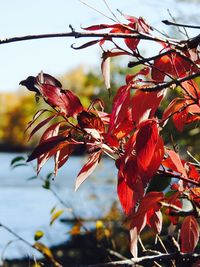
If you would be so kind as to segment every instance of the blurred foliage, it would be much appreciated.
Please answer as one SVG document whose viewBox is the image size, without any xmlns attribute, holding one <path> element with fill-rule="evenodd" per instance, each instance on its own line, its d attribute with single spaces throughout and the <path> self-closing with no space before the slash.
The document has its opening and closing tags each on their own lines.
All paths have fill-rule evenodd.
<svg viewBox="0 0 200 267">
<path fill-rule="evenodd" d="M 17 148 L 30 148 L 36 144 L 41 133 L 40 130 L 31 140 L 31 142 L 27 143 L 28 137 L 28 133 L 25 131 L 27 124 L 32 118 L 36 111 L 42 108 L 47 108 L 46 104 L 41 99 L 37 104 L 35 100 L 34 93 L 26 91 L 25 87 L 20 87 L 17 92 L 0 94 L 0 112 L 1 116 L 0 127 L 0 141 L 1 147 L 6 148 L 11 150 Z M 120 62 L 116 60 L 112 60 L 111 69 L 111 94 L 110 98 L 108 92 L 105 87 L 102 75 L 99 69 L 95 68 L 87 70 L 82 65 L 58 77 L 62 84 L 64 89 L 69 89 L 76 93 L 80 98 L 83 105 L 87 108 L 94 99 L 99 98 L 103 100 L 105 104 L 105 111 L 111 112 L 112 101 L 117 89 L 125 83 L 124 78 L 127 73 L 132 74 L 136 73 L 140 67 L 140 66 L 131 69 L 127 68 L 123 59 Z M 200 144 L 199 134 L 200 130 L 199 124 L 191 125 L 185 128 L 181 133 L 176 130 L 171 119 L 170 118 L 165 131 L 163 134 L 165 141 L 170 146 L 175 146 L 179 149 L 181 154 L 186 154 L 187 150 L 196 158 L 200 160 L 200 156 L 197 150 Z M 180 90 L 177 88 L 168 92 L 162 103 L 160 108 L 157 113 L 158 117 L 161 118 L 163 110 L 167 107 L 172 99 L 178 94 L 180 94 Z M 197 83 L 200 84 L 200 79 L 196 79 Z"/>
</svg>

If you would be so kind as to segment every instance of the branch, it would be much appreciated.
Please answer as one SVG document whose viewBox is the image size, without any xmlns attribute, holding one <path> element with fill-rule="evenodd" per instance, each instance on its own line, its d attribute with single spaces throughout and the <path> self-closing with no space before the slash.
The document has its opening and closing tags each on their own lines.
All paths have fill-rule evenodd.
<svg viewBox="0 0 200 267">
<path fill-rule="evenodd" d="M 185 60 L 194 65 L 197 67 L 197 66 L 190 58 L 186 56 L 182 53 L 181 52 L 176 50 L 177 49 L 171 49 L 169 50 L 168 50 L 164 52 L 151 57 L 146 58 L 142 58 L 141 60 L 134 62 L 130 62 L 128 63 L 128 67 L 131 68 L 136 66 L 142 64 L 155 60 L 158 58 L 160 58 L 166 55 L 168 55 L 172 53 L 176 53 L 177 55 L 181 57 Z"/>
<path fill-rule="evenodd" d="M 136 258 L 134 258 L 126 260 L 109 262 L 108 263 L 93 265 L 88 265 L 91 267 L 97 267 L 116 266 L 134 266 L 139 263 L 142 264 L 148 264 L 148 266 L 152 266 L 151 263 L 155 262 L 153 261 L 158 261 L 159 263 L 166 262 L 172 260 L 176 260 L 183 261 L 186 259 L 194 263 L 194 262 L 200 258 L 200 254 L 182 253 L 170 253 L 168 254 L 163 254 L 159 255 L 147 256 Z"/>
<path fill-rule="evenodd" d="M 158 170 L 158 174 L 161 175 L 169 177 L 169 176 L 173 178 L 177 178 L 184 181 L 195 185 L 200 186 L 200 182 L 194 180 L 178 174 L 176 174 L 172 172 L 165 170 Z"/>
<path fill-rule="evenodd" d="M 200 29 L 200 26 L 198 26 L 183 24 L 177 23 L 166 20 L 161 21 L 166 25 L 178 26 L 186 28 Z"/>
<path fill-rule="evenodd" d="M 178 86 L 182 83 L 189 80 L 199 77 L 200 77 L 200 72 L 198 72 L 193 74 L 192 74 L 182 78 L 174 79 L 172 81 L 164 83 L 159 84 L 155 86 L 145 88 L 141 89 L 142 91 L 151 92 L 156 91 L 160 91 L 174 85 Z"/>
<path fill-rule="evenodd" d="M 62 267 L 62 265 L 56 261 L 53 257 L 54 256 L 48 255 L 50 254 L 44 252 L 35 245 L 37 244 L 33 244 L 33 245 L 23 238 L 16 233 L 11 229 L 5 225 L 1 223 L 0 222 L 0 227 L 4 228 L 6 230 L 14 236 L 19 240 L 21 241 L 29 247 L 30 247 L 40 253 L 44 257 L 48 260 L 54 265 L 52 266 L 58 267 Z"/>
<path fill-rule="evenodd" d="M 39 39 L 56 38 L 72 37 L 76 38 L 80 38 L 85 37 L 83 38 L 90 37 L 101 37 L 109 39 L 112 38 L 128 38 L 146 40 L 163 42 L 168 44 L 177 45 L 181 42 L 180 41 L 173 39 L 166 39 L 149 35 L 144 33 L 140 33 L 136 32 L 131 34 L 117 33 L 104 33 L 84 32 L 78 32 L 73 30 L 72 32 L 60 33 L 45 34 L 33 35 L 29 35 L 17 37 L 13 37 L 0 40 L 0 45 L 14 42 L 18 42 L 22 41 Z"/>
</svg>

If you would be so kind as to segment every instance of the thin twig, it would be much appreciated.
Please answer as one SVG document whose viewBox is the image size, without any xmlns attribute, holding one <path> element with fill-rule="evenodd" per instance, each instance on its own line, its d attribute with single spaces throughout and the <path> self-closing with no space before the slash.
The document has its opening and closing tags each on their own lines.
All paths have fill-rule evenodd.
<svg viewBox="0 0 200 267">
<path fill-rule="evenodd" d="M 116 21 L 120 23 L 119 19 L 117 17 L 112 10 L 108 4 L 106 0 L 103 0 L 104 3 L 108 10 L 116 20 Z"/>
<path fill-rule="evenodd" d="M 192 25 L 184 24 L 173 22 L 166 20 L 161 21 L 166 25 L 169 25 L 182 27 L 187 28 L 200 29 L 200 26 Z"/>
<path fill-rule="evenodd" d="M 164 176 L 168 177 L 177 178 L 184 181 L 195 185 L 200 186 L 200 182 L 198 181 L 196 181 L 194 180 L 181 175 L 182 174 L 176 174 L 165 169 L 166 170 L 158 170 L 158 174 Z"/>
<path fill-rule="evenodd" d="M 21 241 L 29 247 L 30 247 L 38 252 L 43 256 L 49 260 L 53 265 L 53 266 L 58 267 L 62 267 L 62 265 L 55 260 L 52 256 L 47 255 L 47 254 L 42 252 L 36 245 L 32 244 L 19 235 L 10 228 L 2 223 L 0 223 L 0 227 L 4 228 L 6 230 L 19 240 Z"/>
<path fill-rule="evenodd" d="M 116 22 L 114 19 L 108 16 L 102 12 L 92 6 L 91 6 L 85 2 L 81 0 L 78 0 L 78 1 L 89 8 L 98 13 L 104 17 L 105 17 L 114 22 Z"/>
<path fill-rule="evenodd" d="M 154 263 L 152 262 L 157 261 L 161 263 L 170 261 L 171 260 L 179 260 L 187 259 L 192 263 L 193 263 L 197 260 L 200 259 L 200 254 L 182 253 L 176 252 L 178 253 L 172 253 L 157 255 L 140 257 L 136 258 L 132 258 L 127 260 L 117 261 L 110 262 L 102 264 L 88 265 L 91 267 L 97 267 L 116 266 L 135 266 L 135 264 L 150 264 L 147 266 L 152 266 L 151 263 Z"/>
</svg>

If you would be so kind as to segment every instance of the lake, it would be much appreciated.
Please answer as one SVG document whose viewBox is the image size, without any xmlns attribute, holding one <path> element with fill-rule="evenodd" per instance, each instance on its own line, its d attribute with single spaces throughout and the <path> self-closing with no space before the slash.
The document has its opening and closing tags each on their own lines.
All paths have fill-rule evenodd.
<svg viewBox="0 0 200 267">
<path fill-rule="evenodd" d="M 41 230 L 46 233 L 40 241 L 48 246 L 60 244 L 69 238 L 68 232 L 72 226 L 56 220 L 52 226 L 49 226 L 51 217 L 50 210 L 55 207 L 59 210 L 63 207 L 49 189 L 44 189 L 42 186 L 43 182 L 39 178 L 27 181 L 27 179 L 34 176 L 35 172 L 32 166 L 18 167 L 12 170 L 10 167 L 10 162 L 15 156 L 27 156 L 23 154 L 5 153 L 0 153 L 1 170 L 0 173 L 0 222 L 13 230 L 29 242 L 34 243 L 34 234 L 37 230 Z M 87 159 L 87 156 L 72 156 L 65 165 L 59 170 L 58 175 L 51 183 L 54 190 L 77 215 L 85 219 L 99 219 L 108 212 L 112 204 L 117 198 L 116 187 L 117 173 L 114 161 L 104 158 L 95 171 L 80 187 L 77 192 L 74 192 L 74 187 L 76 176 Z M 30 248 L 26 246 L 20 241 L 16 241 L 15 237 L 4 229 L 0 227 L 0 258 L 3 252 L 3 257 L 8 259 L 15 258 L 20 258 L 26 256 L 32 257 L 33 252 Z M 40 174 L 44 177 L 53 170 L 53 162 L 51 159 L 44 167 Z M 61 218 L 73 219 L 72 213 L 66 208 Z"/>
</svg>

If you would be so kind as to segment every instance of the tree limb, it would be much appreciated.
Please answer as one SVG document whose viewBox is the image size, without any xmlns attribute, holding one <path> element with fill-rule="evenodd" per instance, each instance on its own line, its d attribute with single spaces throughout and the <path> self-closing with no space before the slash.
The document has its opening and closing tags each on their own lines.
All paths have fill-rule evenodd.
<svg viewBox="0 0 200 267">
<path fill-rule="evenodd" d="M 84 37 L 84 38 L 88 37 L 92 38 L 93 37 L 100 37 L 109 39 L 110 38 L 128 38 L 144 40 L 155 41 L 163 42 L 168 44 L 177 45 L 181 42 L 179 40 L 171 39 L 166 39 L 159 37 L 152 36 L 148 34 L 136 32 L 136 31 L 130 34 L 118 33 L 106 33 L 86 32 L 81 32 L 75 31 L 73 30 L 72 32 L 60 33 L 41 34 L 37 35 L 30 35 L 15 37 L 0 39 L 0 45 L 3 44 L 7 44 L 9 43 L 22 41 L 39 39 L 54 38 L 60 38 L 69 37 L 80 38 Z"/>
<path fill-rule="evenodd" d="M 178 86 L 182 83 L 189 80 L 196 78 L 200 76 L 200 72 L 198 72 L 184 77 L 183 78 L 173 79 L 172 81 L 164 83 L 159 84 L 155 86 L 144 88 L 140 90 L 150 92 L 156 91 L 160 91 L 174 85 L 177 86 Z"/>
<path fill-rule="evenodd" d="M 116 266 L 134 266 L 139 263 L 140 264 L 149 264 L 145 266 L 152 266 L 151 263 L 153 263 L 155 261 L 160 262 L 158 263 L 167 262 L 171 260 L 178 260 L 179 262 L 182 261 L 182 262 L 186 259 L 193 263 L 197 260 L 200 259 L 200 254 L 182 253 L 178 253 L 180 252 L 176 253 L 172 253 L 157 255 L 134 258 L 126 260 L 119 261 L 115 261 L 102 264 L 88 265 L 91 267 L 97 267 Z"/>
<path fill-rule="evenodd" d="M 176 174 L 173 172 L 169 171 L 165 169 L 166 170 L 158 170 L 159 175 L 160 175 L 168 177 L 177 178 L 186 182 L 196 185 L 196 186 L 200 186 L 200 182 L 198 181 L 196 181 L 194 180 L 181 175 L 182 174 Z"/>
</svg>

